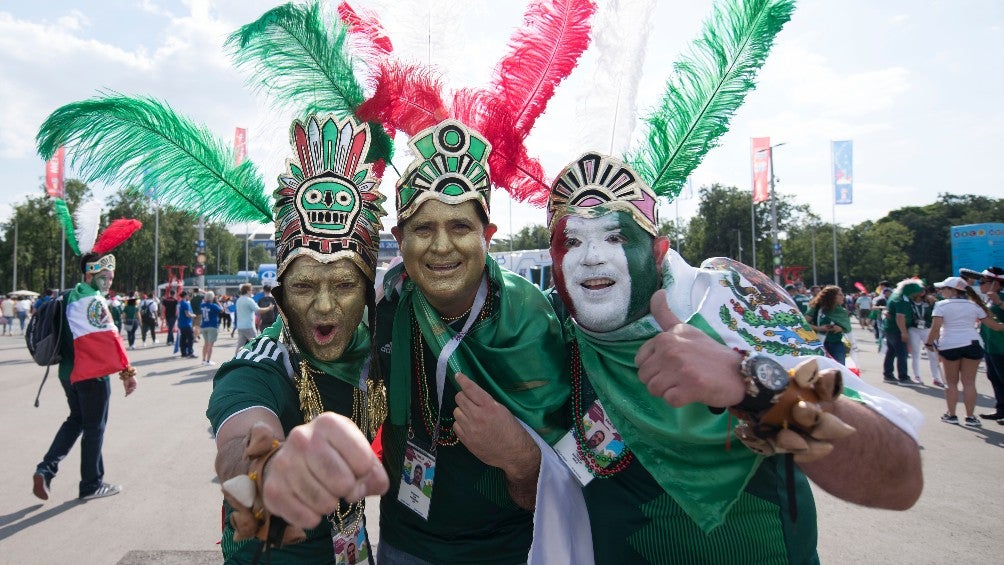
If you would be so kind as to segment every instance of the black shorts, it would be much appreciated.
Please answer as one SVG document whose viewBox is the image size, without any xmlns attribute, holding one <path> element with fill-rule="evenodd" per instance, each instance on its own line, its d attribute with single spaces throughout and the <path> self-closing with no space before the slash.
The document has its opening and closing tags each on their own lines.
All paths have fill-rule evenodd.
<svg viewBox="0 0 1004 565">
<path fill-rule="evenodd" d="M 966 346 L 939 351 L 939 355 L 946 360 L 951 361 L 956 361 L 964 358 L 974 360 L 979 360 L 983 359 L 983 349 L 979 342 L 974 340 L 971 344 Z"/>
</svg>

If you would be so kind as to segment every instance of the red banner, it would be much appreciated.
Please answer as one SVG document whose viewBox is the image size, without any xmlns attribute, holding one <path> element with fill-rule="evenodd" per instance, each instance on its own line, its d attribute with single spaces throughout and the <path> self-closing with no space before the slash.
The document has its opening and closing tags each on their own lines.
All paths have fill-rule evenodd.
<svg viewBox="0 0 1004 565">
<path fill-rule="evenodd" d="M 238 127 L 235 130 L 235 165 L 240 165 L 246 158 L 247 153 L 246 142 L 246 129 Z"/>
<path fill-rule="evenodd" d="M 54 198 L 63 198 L 64 194 L 64 157 L 65 153 L 63 147 L 59 147 L 51 159 L 46 162 L 45 171 L 45 183 L 47 195 Z"/>
<path fill-rule="evenodd" d="M 769 198 L 770 137 L 761 137 L 757 138 L 751 138 L 751 157 L 752 171 L 753 203 L 766 202 Z"/>
</svg>

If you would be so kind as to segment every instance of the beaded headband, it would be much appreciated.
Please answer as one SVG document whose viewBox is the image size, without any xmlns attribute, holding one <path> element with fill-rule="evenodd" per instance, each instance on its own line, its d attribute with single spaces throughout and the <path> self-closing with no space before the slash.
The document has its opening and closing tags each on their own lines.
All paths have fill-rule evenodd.
<svg viewBox="0 0 1004 565">
<path fill-rule="evenodd" d="M 116 261 L 115 256 L 111 254 L 108 254 L 101 257 L 96 261 L 92 262 L 87 262 L 85 265 L 85 274 L 93 274 L 105 270 L 114 271 L 116 266 Z"/>
<path fill-rule="evenodd" d="M 655 194 L 629 165 L 613 157 L 587 152 L 564 168 L 553 183 L 547 205 L 548 226 L 552 233 L 557 220 L 566 215 L 576 215 L 589 218 L 593 218 L 618 210 L 630 213 L 638 225 L 653 236 L 658 236 L 658 217 Z"/>
<path fill-rule="evenodd" d="M 492 145 L 480 134 L 457 120 L 447 120 L 419 132 L 408 143 L 416 156 L 401 176 L 396 187 L 397 222 L 401 224 L 417 211 L 421 204 L 430 199 L 437 199 L 447 204 L 456 205 L 472 199 L 489 218 L 491 185 L 488 159 Z"/>
<path fill-rule="evenodd" d="M 374 280 L 382 216 L 386 214 L 381 205 L 386 198 L 376 190 L 380 181 L 372 174 L 372 165 L 364 163 L 371 141 L 369 125 L 348 117 L 340 121 L 334 115 L 322 116 L 310 115 L 305 122 L 294 121 L 290 130 L 290 140 L 297 158 L 287 160 L 287 172 L 279 177 L 279 187 L 274 191 L 275 237 L 279 277 L 294 258 L 305 254 L 322 263 L 330 263 L 343 258 L 351 259 L 370 280 Z"/>
</svg>

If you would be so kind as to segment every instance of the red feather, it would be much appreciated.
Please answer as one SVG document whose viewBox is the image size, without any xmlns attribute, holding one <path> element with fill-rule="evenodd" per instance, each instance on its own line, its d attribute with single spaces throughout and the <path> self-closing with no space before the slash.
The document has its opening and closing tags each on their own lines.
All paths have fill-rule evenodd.
<svg viewBox="0 0 1004 565">
<path fill-rule="evenodd" d="M 132 219 L 117 219 L 112 222 L 99 236 L 92 249 L 93 253 L 104 254 L 109 252 L 128 239 L 131 235 L 142 227 L 142 223 L 138 220 Z"/>
<path fill-rule="evenodd" d="M 517 131 L 524 137 L 528 135 L 537 119 L 543 112 L 557 85 L 570 74 L 590 42 L 591 17 L 597 8 L 593 0 L 540 0 L 530 4 L 524 16 L 525 25 L 515 32 L 509 43 L 511 52 L 497 64 L 493 85 L 496 96 L 509 106 L 514 117 Z"/>
<path fill-rule="evenodd" d="M 442 86 L 437 76 L 431 71 L 419 65 L 405 65 L 388 61 L 380 64 L 373 96 L 360 105 L 355 114 L 361 120 L 383 123 L 387 131 L 399 130 L 413 135 L 444 120 L 448 115 L 442 99 Z"/>
<path fill-rule="evenodd" d="M 355 11 L 347 2 L 343 1 L 338 5 L 337 10 L 340 18 L 348 27 L 353 39 L 353 52 L 361 56 L 363 60 L 372 61 L 380 57 L 388 55 L 393 49 L 393 45 L 373 11 Z"/>
</svg>

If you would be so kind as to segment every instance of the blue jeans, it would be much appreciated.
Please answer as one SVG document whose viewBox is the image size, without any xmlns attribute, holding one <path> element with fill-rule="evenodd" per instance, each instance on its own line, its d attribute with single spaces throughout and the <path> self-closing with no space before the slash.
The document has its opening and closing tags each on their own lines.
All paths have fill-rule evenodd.
<svg viewBox="0 0 1004 565">
<path fill-rule="evenodd" d="M 190 325 L 189 327 L 180 327 L 179 330 L 180 352 L 181 356 L 190 356 L 194 354 L 193 351 L 194 336 L 193 329 Z"/>
<path fill-rule="evenodd" d="M 846 358 L 846 345 L 841 341 L 832 342 L 826 341 L 824 343 L 824 349 L 837 361 L 842 364 L 845 364 Z"/>
<path fill-rule="evenodd" d="M 57 474 L 59 462 L 65 457 L 81 435 L 81 479 L 79 485 L 79 496 L 83 497 L 92 493 L 100 487 L 103 481 L 104 471 L 102 454 L 103 436 L 106 426 L 111 389 L 109 377 L 82 381 L 71 385 L 66 381 L 60 380 L 65 392 L 70 410 L 70 414 L 60 427 L 48 451 L 35 470 L 50 481 Z"/>
<path fill-rule="evenodd" d="M 885 378 L 895 378 L 893 371 L 893 365 L 895 360 L 896 371 L 900 381 L 909 380 L 908 369 L 908 344 L 902 340 L 901 333 L 886 333 L 886 340 L 887 348 L 883 365 L 883 373 Z"/>
</svg>

